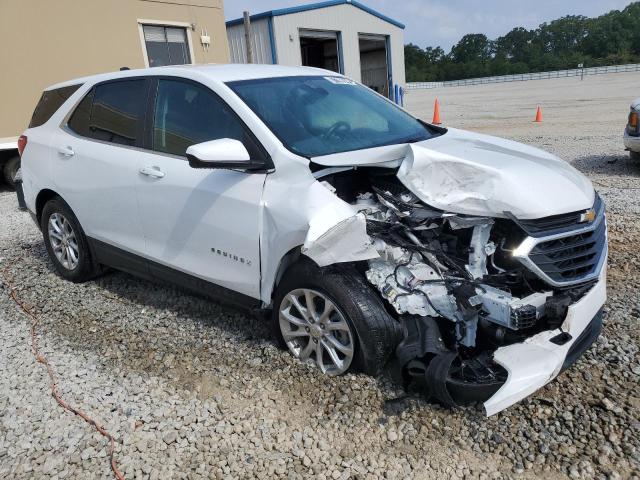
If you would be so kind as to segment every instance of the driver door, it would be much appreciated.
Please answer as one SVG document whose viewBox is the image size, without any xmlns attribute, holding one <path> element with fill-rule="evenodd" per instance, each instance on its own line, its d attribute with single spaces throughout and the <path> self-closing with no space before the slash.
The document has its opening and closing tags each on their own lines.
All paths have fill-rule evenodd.
<svg viewBox="0 0 640 480">
<path fill-rule="evenodd" d="M 177 273 L 181 272 L 258 299 L 260 295 L 259 228 L 260 222 L 260 204 L 266 174 L 217 169 L 195 169 L 190 167 L 185 155 L 188 146 L 215 139 L 230 138 L 242 141 L 252 157 L 266 155 L 243 123 L 224 101 L 205 86 L 188 80 L 159 78 L 153 87 L 155 92 L 151 149 L 141 166 L 137 185 L 141 223 L 145 238 L 147 256 L 152 262 L 150 268 L 153 273 L 167 272 L 167 267 Z"/>
</svg>

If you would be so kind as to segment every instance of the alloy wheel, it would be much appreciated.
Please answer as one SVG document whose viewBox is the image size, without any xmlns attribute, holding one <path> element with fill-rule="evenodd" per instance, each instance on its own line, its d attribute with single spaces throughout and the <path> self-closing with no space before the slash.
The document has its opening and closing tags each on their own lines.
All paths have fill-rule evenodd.
<svg viewBox="0 0 640 480">
<path fill-rule="evenodd" d="M 279 310 L 279 321 L 281 333 L 287 346 L 294 356 L 303 362 L 315 363 L 322 372 L 331 375 L 338 375 L 345 372 L 351 364 L 354 354 L 354 337 L 346 319 L 333 302 L 324 294 L 311 289 L 297 289 L 288 293 L 282 300 Z"/>
<path fill-rule="evenodd" d="M 71 224 L 65 216 L 59 213 L 53 213 L 50 217 L 48 223 L 48 234 L 51 247 L 57 259 L 64 268 L 68 270 L 74 270 L 78 265 L 80 257 L 78 243 L 76 235 Z"/>
</svg>

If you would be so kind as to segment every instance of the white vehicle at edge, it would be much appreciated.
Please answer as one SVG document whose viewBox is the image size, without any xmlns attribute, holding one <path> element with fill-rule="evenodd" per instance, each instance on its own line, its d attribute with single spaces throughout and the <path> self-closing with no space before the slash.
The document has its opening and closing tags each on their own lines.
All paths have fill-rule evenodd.
<svg viewBox="0 0 640 480">
<path fill-rule="evenodd" d="M 532 394 L 573 363 L 599 336 L 605 299 L 607 240 L 604 206 L 587 178 L 550 153 L 507 140 L 424 124 L 373 91 L 333 72 L 318 69 L 251 65 L 214 65 L 133 70 L 84 78 L 49 87 L 61 104 L 42 124 L 26 130 L 22 139 L 23 186 L 27 204 L 41 230 L 52 261 L 63 277 L 76 282 L 94 277 L 104 264 L 149 278 L 162 278 L 247 309 L 270 311 L 275 338 L 296 357 L 331 375 L 356 370 L 375 375 L 387 366 L 407 388 L 416 389 L 449 406 L 481 400 L 489 416 Z"/>
<path fill-rule="evenodd" d="M 6 137 L 8 138 L 0 138 L 0 179 L 4 179 L 8 185 L 14 185 L 15 177 L 20 167 L 20 158 L 18 154 L 18 138 Z"/>
<path fill-rule="evenodd" d="M 623 138 L 625 149 L 629 151 L 631 159 L 640 159 L 640 124 L 639 120 L 640 112 L 640 98 L 636 98 L 630 105 L 630 111 L 624 133 Z"/>
</svg>

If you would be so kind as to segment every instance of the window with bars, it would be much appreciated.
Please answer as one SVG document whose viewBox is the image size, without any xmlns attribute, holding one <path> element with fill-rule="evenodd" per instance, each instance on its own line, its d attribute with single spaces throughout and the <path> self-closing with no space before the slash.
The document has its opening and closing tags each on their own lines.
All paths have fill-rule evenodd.
<svg viewBox="0 0 640 480">
<path fill-rule="evenodd" d="M 143 30 L 149 66 L 153 67 L 169 65 L 191 64 L 186 28 L 154 25 L 144 25 Z"/>
</svg>

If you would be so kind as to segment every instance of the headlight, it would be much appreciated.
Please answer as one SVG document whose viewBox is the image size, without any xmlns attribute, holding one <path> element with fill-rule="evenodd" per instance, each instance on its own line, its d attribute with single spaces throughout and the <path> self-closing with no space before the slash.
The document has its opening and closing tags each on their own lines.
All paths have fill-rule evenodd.
<svg viewBox="0 0 640 480">
<path fill-rule="evenodd" d="M 640 134 L 640 130 L 638 128 L 638 112 L 634 111 L 631 111 L 629 115 L 628 120 L 627 130 L 630 135 L 638 135 Z"/>
</svg>

